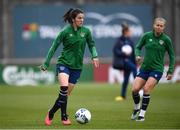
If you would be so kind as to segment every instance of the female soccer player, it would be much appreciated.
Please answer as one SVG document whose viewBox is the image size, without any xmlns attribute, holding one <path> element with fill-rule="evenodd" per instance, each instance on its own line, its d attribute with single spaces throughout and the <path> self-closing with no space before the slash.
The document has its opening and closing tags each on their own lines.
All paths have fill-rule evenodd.
<svg viewBox="0 0 180 130">
<path fill-rule="evenodd" d="M 46 71 L 49 66 L 51 58 L 60 44 L 61 42 L 63 45 L 63 49 L 60 56 L 58 57 L 56 69 L 57 70 L 59 85 L 60 83 L 60 88 L 59 95 L 55 102 L 54 106 L 49 110 L 45 119 L 45 124 L 47 125 L 51 125 L 54 115 L 58 109 L 61 109 L 61 118 L 62 124 L 66 125 L 70 125 L 72 123 L 69 119 L 66 111 L 67 107 L 67 99 L 74 87 L 76 83 L 80 76 L 83 64 L 83 56 L 85 51 L 86 43 L 88 45 L 90 52 L 92 56 L 92 60 L 95 67 L 98 67 L 99 65 L 98 55 L 96 50 L 94 41 L 93 41 L 91 33 L 89 29 L 83 26 L 84 18 L 84 12 L 81 10 L 77 8 L 78 9 L 69 9 L 69 11 L 67 11 L 63 17 L 65 22 L 66 22 L 70 23 L 60 32 L 50 48 L 46 58 L 44 64 L 41 65 L 40 69 L 44 71 Z"/>
<path fill-rule="evenodd" d="M 135 59 L 134 48 L 134 44 L 132 40 L 131 39 L 131 31 L 127 23 L 123 23 L 122 26 L 122 36 L 119 37 L 113 49 L 113 68 L 120 70 L 123 70 L 124 81 L 123 82 L 121 91 L 121 95 L 116 97 L 115 100 L 117 101 L 121 101 L 125 99 L 126 99 L 126 93 L 129 80 L 129 77 L 132 71 L 133 73 L 134 79 L 135 77 L 137 72 Z M 132 50 L 132 52 L 131 53 L 127 53 L 123 52 L 122 48 L 128 45 Z"/>
<path fill-rule="evenodd" d="M 147 32 L 143 35 L 136 46 L 135 51 L 137 63 L 142 61 L 141 54 L 141 50 L 143 46 L 145 50 L 144 59 L 141 65 L 140 70 L 137 74 L 137 76 L 134 81 L 132 89 L 132 95 L 134 102 L 134 110 L 132 114 L 131 119 L 138 121 L 144 121 L 145 119 L 145 115 L 148 105 L 150 101 L 150 93 L 161 78 L 163 73 L 164 67 L 164 61 L 165 53 L 168 52 L 170 62 L 169 64 L 169 68 L 167 74 L 167 80 L 171 80 L 174 69 L 175 61 L 175 59 L 173 47 L 171 39 L 167 36 L 164 32 L 166 21 L 164 18 L 158 18 L 155 18 L 153 26 L 153 31 Z M 138 92 L 142 87 L 144 91 L 141 107 L 140 109 L 140 97 Z"/>
</svg>

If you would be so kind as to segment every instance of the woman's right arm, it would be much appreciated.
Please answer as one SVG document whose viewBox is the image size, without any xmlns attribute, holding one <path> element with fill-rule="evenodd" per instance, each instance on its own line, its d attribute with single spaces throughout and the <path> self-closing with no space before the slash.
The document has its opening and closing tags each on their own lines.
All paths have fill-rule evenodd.
<svg viewBox="0 0 180 130">
<path fill-rule="evenodd" d="M 47 70 L 47 69 L 49 66 L 51 59 L 53 56 L 58 47 L 62 41 L 63 37 L 63 32 L 60 32 L 56 38 L 53 42 L 53 43 L 49 50 L 47 55 L 43 64 L 42 64 L 40 69 L 44 71 Z"/>
<path fill-rule="evenodd" d="M 136 62 L 139 63 L 142 61 L 141 52 L 141 50 L 145 43 L 145 36 L 147 35 L 143 35 L 138 42 L 135 48 L 135 52 Z"/>
</svg>

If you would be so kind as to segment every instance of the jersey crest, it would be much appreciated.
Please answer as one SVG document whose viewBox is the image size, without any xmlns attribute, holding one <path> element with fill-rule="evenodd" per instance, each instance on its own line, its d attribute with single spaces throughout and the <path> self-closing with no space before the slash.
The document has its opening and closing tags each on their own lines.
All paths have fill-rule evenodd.
<svg viewBox="0 0 180 130">
<path fill-rule="evenodd" d="M 162 45 L 164 44 L 164 41 L 163 40 L 159 40 L 159 44 Z"/>
<path fill-rule="evenodd" d="M 80 34 L 81 37 L 84 37 L 85 35 L 84 31 L 83 33 L 82 31 Z"/>
<path fill-rule="evenodd" d="M 150 38 L 149 41 L 150 42 L 154 41 Z"/>
<path fill-rule="evenodd" d="M 71 33 L 68 35 L 71 37 L 74 35 Z"/>
</svg>

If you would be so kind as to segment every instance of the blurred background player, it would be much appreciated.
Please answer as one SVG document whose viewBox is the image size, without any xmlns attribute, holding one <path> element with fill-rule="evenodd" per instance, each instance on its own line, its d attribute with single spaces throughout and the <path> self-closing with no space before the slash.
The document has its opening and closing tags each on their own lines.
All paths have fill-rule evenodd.
<svg viewBox="0 0 180 130">
<path fill-rule="evenodd" d="M 116 101 L 120 101 L 125 99 L 126 97 L 126 93 L 129 80 L 129 78 L 132 71 L 133 73 L 134 78 L 135 78 L 137 70 L 136 67 L 135 57 L 134 50 L 134 44 L 132 40 L 131 39 L 131 31 L 127 23 L 125 22 L 121 25 L 122 27 L 122 35 L 118 38 L 116 43 L 113 48 L 113 68 L 120 70 L 123 70 L 123 81 L 121 90 L 121 94 L 115 98 Z"/>
<path fill-rule="evenodd" d="M 161 78 L 164 70 L 164 61 L 165 53 L 168 52 L 169 58 L 169 68 L 167 74 L 167 80 L 171 80 L 172 76 L 174 70 L 175 60 L 174 52 L 172 42 L 169 36 L 167 36 L 164 32 L 166 21 L 164 18 L 155 18 L 153 26 L 153 31 L 147 32 L 142 36 L 135 48 L 136 59 L 138 63 L 142 62 L 140 69 L 140 70 L 137 74 L 137 75 L 133 84 L 132 92 L 132 96 L 134 101 L 134 110 L 131 119 L 136 119 L 136 121 L 144 121 L 145 119 L 145 115 L 148 105 L 150 101 L 150 93 L 154 88 Z M 138 92 L 142 87 L 144 91 L 142 102 L 141 105 L 141 109 L 140 106 L 140 97 Z M 142 46 L 145 49 L 144 60 L 142 61 L 141 52 Z"/>
<path fill-rule="evenodd" d="M 59 95 L 53 107 L 49 110 L 47 115 L 45 119 L 45 124 L 47 125 L 51 125 L 54 115 L 59 108 L 61 109 L 61 119 L 63 124 L 66 125 L 70 125 L 71 123 L 66 112 L 67 106 L 68 97 L 73 89 L 76 83 L 80 76 L 83 64 L 83 58 L 85 50 L 86 44 L 87 43 L 91 54 L 92 56 L 92 60 L 95 67 L 99 67 L 99 61 L 97 57 L 98 56 L 96 51 L 95 44 L 92 38 L 91 33 L 89 29 L 83 26 L 84 18 L 84 13 L 82 10 L 78 9 L 70 9 L 64 16 L 64 21 L 69 23 L 69 25 L 67 26 L 59 33 L 57 37 L 54 41 L 46 57 L 45 61 L 43 65 L 42 64 L 40 70 L 46 71 L 49 66 L 50 62 L 50 61 L 56 50 L 60 44 L 61 43 L 63 43 L 63 49 L 60 56 L 58 57 L 56 69 L 57 70 L 59 85 L 60 83 L 60 88 Z"/>
</svg>

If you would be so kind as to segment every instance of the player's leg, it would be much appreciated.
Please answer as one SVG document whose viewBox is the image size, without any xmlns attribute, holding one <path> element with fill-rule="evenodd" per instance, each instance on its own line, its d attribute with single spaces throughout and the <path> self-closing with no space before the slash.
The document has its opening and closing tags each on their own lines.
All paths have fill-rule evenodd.
<svg viewBox="0 0 180 130">
<path fill-rule="evenodd" d="M 137 71 L 137 69 L 135 63 L 134 63 L 130 60 L 125 60 L 124 73 L 123 77 L 124 76 L 123 84 L 122 82 L 121 96 L 116 97 L 115 99 L 116 101 L 120 101 L 126 98 L 126 93 L 129 80 L 129 77 L 132 71 L 133 73 L 134 78 L 135 78 Z"/>
<path fill-rule="evenodd" d="M 54 115 L 59 108 L 62 107 L 64 110 L 64 104 L 66 104 L 67 100 L 68 84 L 69 75 L 65 73 L 59 73 L 58 75 L 58 79 L 60 86 L 59 96 L 58 97 L 55 102 L 53 106 L 49 111 L 46 117 L 45 122 L 46 125 L 51 125 L 53 117 L 54 117 Z"/>
<path fill-rule="evenodd" d="M 144 91 L 142 102 L 142 104 L 140 112 L 138 118 L 135 120 L 140 121 L 144 121 L 144 119 L 147 107 L 148 107 L 150 100 L 150 93 L 152 89 L 153 91 L 153 89 L 157 83 L 157 80 L 151 77 L 149 77 L 143 89 Z"/>
<path fill-rule="evenodd" d="M 125 70 L 124 73 L 124 80 L 122 86 L 121 96 L 124 98 L 126 98 L 126 93 L 129 80 L 129 78 L 131 71 L 129 70 Z"/>
<path fill-rule="evenodd" d="M 55 102 L 53 106 L 49 111 L 46 117 L 45 122 L 46 125 L 51 125 L 53 117 L 54 117 L 54 115 L 56 112 L 60 107 L 64 107 L 65 106 L 61 104 L 66 104 L 67 100 L 68 83 L 69 77 L 69 69 L 66 67 L 62 65 L 59 65 L 59 63 L 56 67 L 58 79 L 60 85 L 60 89 L 58 97 Z"/>
<path fill-rule="evenodd" d="M 126 97 L 126 93 L 129 80 L 129 78 L 131 71 L 129 70 L 124 70 L 123 75 L 124 78 L 121 89 L 121 96 L 119 96 L 115 97 L 115 101 L 123 101 Z"/>
<path fill-rule="evenodd" d="M 81 73 L 81 70 L 77 69 L 78 70 L 72 69 L 70 69 L 70 74 L 68 88 L 68 94 L 69 96 L 72 92 L 75 86 L 75 85 L 80 77 Z"/>
<path fill-rule="evenodd" d="M 70 96 L 75 86 L 75 84 L 69 83 L 68 88 L 68 96 Z"/>
<path fill-rule="evenodd" d="M 142 102 L 141 111 L 140 109 L 139 118 L 138 116 L 137 121 L 144 121 L 145 114 L 150 101 L 150 94 L 152 90 L 153 90 L 155 86 L 158 82 L 162 76 L 162 73 L 157 71 L 152 71 L 149 75 L 149 77 L 143 89 L 144 91 Z"/>
<path fill-rule="evenodd" d="M 69 119 L 68 120 L 67 110 L 68 94 L 69 75 L 66 73 L 59 73 L 58 78 L 59 82 L 61 86 L 60 88 L 59 99 L 60 104 L 61 108 L 61 119 L 63 124 L 66 125 L 70 125 L 71 123 Z"/>
<path fill-rule="evenodd" d="M 61 116 L 62 124 L 66 125 L 70 125 L 71 123 L 72 122 L 68 119 L 67 110 L 67 100 L 65 103 L 61 105 Z M 73 84 L 69 83 L 68 88 L 68 92 L 67 93 L 68 97 L 69 97 L 75 85 L 76 84 Z M 67 99 L 68 99 L 68 98 L 67 97 Z"/>
<path fill-rule="evenodd" d="M 131 64 L 131 70 L 133 74 L 134 80 L 137 74 L 137 70 L 136 63 L 135 65 L 132 61 Z M 143 90 L 142 88 L 139 92 L 141 98 L 143 95 Z"/>
<path fill-rule="evenodd" d="M 69 96 L 71 93 L 74 87 L 77 82 L 78 78 L 79 79 L 81 72 L 81 70 L 79 70 L 69 69 L 69 73 L 68 84 L 68 89 L 66 94 Z M 68 104 L 66 99 L 66 102 L 61 104 L 61 112 L 62 118 L 61 116 L 62 122 L 64 125 L 70 125 L 71 123 L 72 122 L 68 119 L 67 110 L 67 104 Z"/>
<path fill-rule="evenodd" d="M 132 114 L 131 117 L 132 120 L 136 119 L 139 113 L 140 107 L 140 97 L 139 92 L 145 84 L 146 82 L 146 80 L 140 77 L 136 77 L 133 83 L 132 91 L 132 95 L 134 103 L 134 109 Z"/>
</svg>

